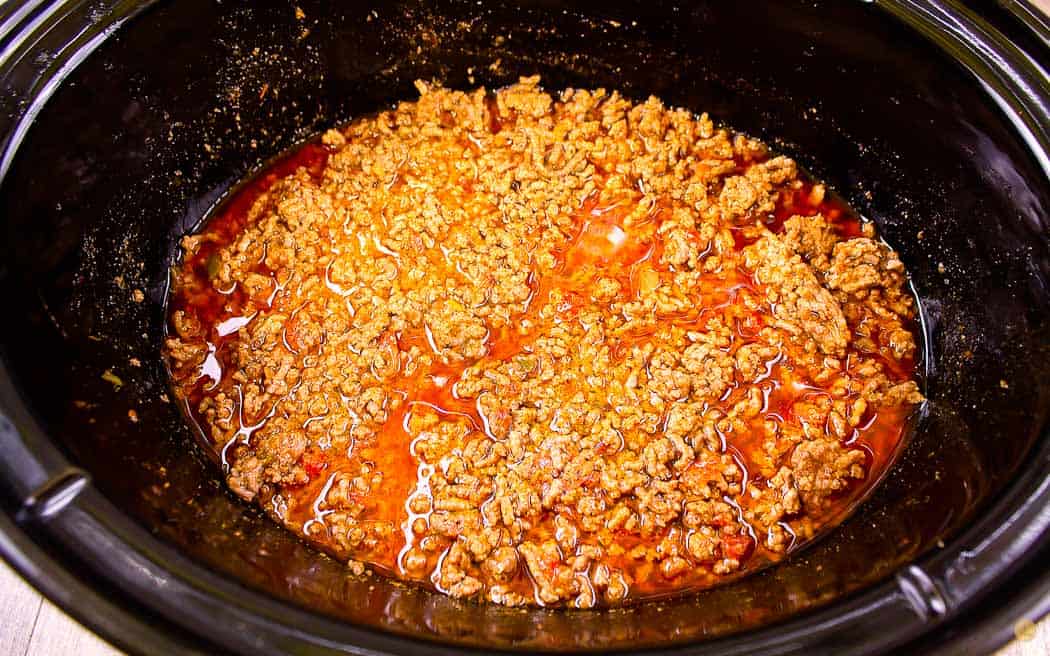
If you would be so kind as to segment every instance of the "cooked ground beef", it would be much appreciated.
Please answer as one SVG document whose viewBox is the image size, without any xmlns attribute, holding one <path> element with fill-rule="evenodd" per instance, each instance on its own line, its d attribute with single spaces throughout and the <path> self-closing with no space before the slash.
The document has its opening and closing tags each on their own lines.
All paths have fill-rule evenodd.
<svg viewBox="0 0 1050 656">
<path fill-rule="evenodd" d="M 801 177 L 793 161 L 688 111 L 668 109 L 655 98 L 636 105 L 614 92 L 567 90 L 554 99 L 531 78 L 497 92 L 454 92 L 419 82 L 420 99 L 333 131 L 257 180 L 199 233 L 183 239 L 184 259 L 173 270 L 171 330 L 165 349 L 175 388 L 225 470 L 230 489 L 334 556 L 455 595 L 514 605 L 595 606 L 709 586 L 781 557 L 825 528 L 879 475 L 897 449 L 906 416 L 921 399 L 914 378 L 914 310 L 900 259 L 821 186 Z"/>
</svg>

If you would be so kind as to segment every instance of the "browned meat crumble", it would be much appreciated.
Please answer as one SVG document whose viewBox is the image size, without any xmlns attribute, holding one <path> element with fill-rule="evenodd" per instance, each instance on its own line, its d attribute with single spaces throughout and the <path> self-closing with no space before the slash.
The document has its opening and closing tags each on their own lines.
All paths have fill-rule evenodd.
<svg viewBox="0 0 1050 656">
<path fill-rule="evenodd" d="M 338 558 L 451 594 L 511 605 L 566 605 L 584 608 L 706 587 L 782 557 L 837 520 L 891 462 L 907 416 L 922 398 L 915 383 L 914 309 L 901 261 L 856 216 L 758 141 L 716 127 L 707 116 L 667 108 L 655 98 L 637 105 L 607 90 L 568 90 L 553 98 L 530 77 L 498 92 L 456 92 L 418 82 L 420 98 L 331 132 L 261 177 L 200 232 L 183 240 L 184 260 L 173 270 L 172 331 L 165 348 L 176 391 L 200 426 L 236 494 L 259 504 L 284 525 Z"/>
</svg>

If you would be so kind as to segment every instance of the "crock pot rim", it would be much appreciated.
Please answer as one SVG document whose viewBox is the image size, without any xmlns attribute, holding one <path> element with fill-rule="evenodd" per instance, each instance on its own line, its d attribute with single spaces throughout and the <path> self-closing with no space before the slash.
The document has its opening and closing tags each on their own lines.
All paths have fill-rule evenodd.
<svg viewBox="0 0 1050 656">
<path fill-rule="evenodd" d="M 9 516 L 0 516 L 0 553 L 22 576 L 77 619 L 127 651 L 143 653 L 204 653 L 204 644 L 191 638 L 205 607 L 179 603 L 206 595 L 230 604 L 226 631 L 206 636 L 225 647 L 241 651 L 275 649 L 293 639 L 309 640 L 315 649 L 341 653 L 410 653 L 424 645 L 433 653 L 453 653 L 467 650 L 340 623 L 248 589 L 227 578 L 205 584 L 215 573 L 195 563 L 144 530 L 103 497 L 49 441 L 13 385 L 5 363 L 0 363 L 0 432 L 6 458 L 0 469 Z M 779 624 L 699 644 L 659 649 L 663 653 L 784 653 L 804 637 L 839 641 L 824 643 L 863 654 L 892 649 L 916 638 L 943 633 L 951 621 L 981 607 L 995 588 L 1008 596 L 996 608 L 953 630 L 934 650 L 946 653 L 964 643 L 969 649 L 990 650 L 1010 639 L 1017 614 L 1033 603 L 1031 620 L 1050 610 L 1050 572 L 1039 571 L 1038 562 L 1050 545 L 1050 435 L 1045 429 L 1029 458 L 1033 465 L 994 500 L 977 521 L 938 552 L 923 555 L 901 575 Z M 1004 111 L 1046 174 L 1050 172 L 1047 109 L 1050 105 L 1045 73 L 1031 57 L 1014 47 L 995 29 L 951 0 L 878 0 L 877 5 L 925 34 L 958 61 L 959 48 L 973 56 L 964 64 Z M 83 1 L 49 3 L 38 0 L 0 13 L 1 79 L 31 50 L 41 25 L 50 30 L 68 19 L 82 20 Z M 92 37 L 65 54 L 67 66 L 56 69 L 56 77 L 37 81 L 37 110 L 63 77 L 128 18 L 154 2 L 131 8 L 124 3 Z M 960 603 L 952 603 L 952 589 L 940 578 L 961 560 L 981 551 L 992 556 L 991 571 Z M 855 646 L 848 644 L 850 624 L 878 609 L 887 618 L 891 609 L 896 631 Z M 4 137 L 1 176 L 33 118 L 27 111 Z M 122 550 L 142 568 L 118 573 L 113 562 L 114 549 Z M 303 626 L 326 626 L 338 642 L 302 632 Z M 170 586 L 166 606 L 158 603 L 157 582 Z M 63 501 L 59 493 L 76 485 L 78 493 Z M 250 633 L 240 621 L 254 624 Z"/>
</svg>

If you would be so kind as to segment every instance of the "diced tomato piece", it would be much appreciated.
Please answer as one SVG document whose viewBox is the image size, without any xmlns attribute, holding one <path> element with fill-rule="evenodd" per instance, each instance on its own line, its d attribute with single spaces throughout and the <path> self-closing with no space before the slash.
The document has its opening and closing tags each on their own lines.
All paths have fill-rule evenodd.
<svg viewBox="0 0 1050 656">
<path fill-rule="evenodd" d="M 725 557 L 740 560 L 750 551 L 753 542 L 749 535 L 729 535 L 722 537 L 723 547 L 723 553 Z"/>
<path fill-rule="evenodd" d="M 318 451 L 307 451 L 302 458 L 302 465 L 308 476 L 312 479 L 318 476 L 323 470 L 327 468 L 328 464 L 323 453 Z"/>
</svg>

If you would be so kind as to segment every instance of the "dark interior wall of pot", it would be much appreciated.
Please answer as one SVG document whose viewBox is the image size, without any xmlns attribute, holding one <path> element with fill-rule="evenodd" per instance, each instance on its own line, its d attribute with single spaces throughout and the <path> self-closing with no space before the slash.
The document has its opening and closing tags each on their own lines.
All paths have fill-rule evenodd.
<svg viewBox="0 0 1050 656">
<path fill-rule="evenodd" d="M 43 426 L 112 501 L 158 535 L 213 568 L 259 589 L 358 622 L 463 642 L 544 646 L 655 644 L 726 633 L 789 616 L 875 582 L 959 529 L 1009 480 L 1044 429 L 1049 401 L 1047 180 L 977 83 L 876 6 L 858 2 L 722 2 L 604 1 L 324 3 L 271 3 L 183 0 L 156 4 L 119 30 L 64 81 L 27 133 L 1 190 L 0 283 L 8 314 L 0 326 L 3 359 Z M 910 269 L 928 321 L 930 405 L 901 461 L 867 505 L 828 538 L 780 567 L 693 598 L 621 611 L 614 623 L 597 614 L 519 613 L 478 606 L 347 574 L 223 491 L 219 473 L 200 453 L 167 391 L 160 351 L 167 266 L 179 240 L 241 178 L 260 163 L 325 127 L 414 97 L 413 79 L 436 79 L 454 87 L 498 86 L 535 72 L 550 89 L 605 86 L 637 98 L 653 94 L 770 141 L 824 179 L 877 224 Z M 134 289 L 145 290 L 145 302 L 132 301 Z"/>
</svg>

